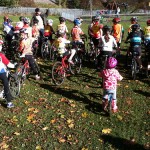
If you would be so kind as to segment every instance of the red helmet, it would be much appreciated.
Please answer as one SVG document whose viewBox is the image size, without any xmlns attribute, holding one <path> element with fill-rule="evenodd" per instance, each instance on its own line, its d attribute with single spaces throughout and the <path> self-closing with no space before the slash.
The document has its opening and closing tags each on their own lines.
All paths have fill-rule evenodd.
<svg viewBox="0 0 150 150">
<path fill-rule="evenodd" d="M 150 20 L 147 20 L 147 24 L 150 25 Z"/>
<path fill-rule="evenodd" d="M 116 23 L 120 22 L 121 20 L 121 18 L 114 18 L 112 21 Z"/>
</svg>

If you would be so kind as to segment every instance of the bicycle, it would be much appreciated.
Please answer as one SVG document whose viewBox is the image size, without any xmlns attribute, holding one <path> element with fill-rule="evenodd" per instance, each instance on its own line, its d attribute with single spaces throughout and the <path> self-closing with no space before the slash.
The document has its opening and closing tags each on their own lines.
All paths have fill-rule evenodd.
<svg viewBox="0 0 150 150">
<path fill-rule="evenodd" d="M 22 84 L 30 73 L 30 68 L 28 60 L 26 60 L 23 58 L 22 58 L 20 63 L 16 70 L 16 76 L 17 74 L 19 81 L 20 79 L 21 84 Z"/>
<path fill-rule="evenodd" d="M 15 73 L 12 72 L 14 71 L 7 69 L 9 68 L 7 68 L 6 72 L 9 84 L 10 92 L 13 98 L 15 98 L 19 96 L 20 92 L 20 87 L 21 89 L 20 82 L 20 81 L 17 77 Z M 2 86 L 0 93 L 0 98 L 5 99 L 4 90 Z"/>
<path fill-rule="evenodd" d="M 48 38 L 49 37 L 44 37 L 42 42 L 41 51 L 41 57 L 44 59 L 50 59 L 51 57 L 51 47 L 50 42 Z"/>
<path fill-rule="evenodd" d="M 74 64 L 72 64 L 68 62 L 68 59 L 70 56 L 71 55 L 67 52 L 62 56 L 61 61 L 56 61 L 53 66 L 52 69 L 52 81 L 53 81 L 55 85 L 61 85 L 64 81 L 66 77 L 66 73 L 70 72 L 71 74 L 75 74 L 80 72 L 81 68 L 81 58 L 78 57 L 78 54 L 75 54 L 74 58 L 73 56 L 73 60 Z"/>
</svg>

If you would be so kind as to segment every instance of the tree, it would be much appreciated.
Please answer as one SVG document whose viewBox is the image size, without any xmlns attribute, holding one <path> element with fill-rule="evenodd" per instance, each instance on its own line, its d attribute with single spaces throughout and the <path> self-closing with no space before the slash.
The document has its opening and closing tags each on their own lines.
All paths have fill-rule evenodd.
<svg viewBox="0 0 150 150">
<path fill-rule="evenodd" d="M 5 6 L 8 7 L 6 6 L 10 7 L 15 5 L 18 0 L 0 0 L 0 6 Z"/>
</svg>

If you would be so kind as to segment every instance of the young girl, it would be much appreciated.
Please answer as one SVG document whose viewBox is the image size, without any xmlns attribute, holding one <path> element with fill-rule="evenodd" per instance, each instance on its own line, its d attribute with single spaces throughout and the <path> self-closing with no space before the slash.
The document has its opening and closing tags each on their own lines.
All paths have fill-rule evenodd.
<svg viewBox="0 0 150 150">
<path fill-rule="evenodd" d="M 116 94 L 118 93 L 116 93 L 117 87 L 117 83 L 118 79 L 120 82 L 123 78 L 120 74 L 115 68 L 117 64 L 117 60 L 113 57 L 109 57 L 107 61 L 106 68 L 107 69 L 102 70 L 99 74 L 99 76 L 103 78 L 104 82 L 103 80 L 103 90 L 102 105 L 104 110 L 105 110 L 108 104 L 108 94 L 111 93 L 112 93 L 112 99 L 113 97 L 112 104 L 112 110 L 114 113 L 118 111 L 117 102 Z"/>
</svg>

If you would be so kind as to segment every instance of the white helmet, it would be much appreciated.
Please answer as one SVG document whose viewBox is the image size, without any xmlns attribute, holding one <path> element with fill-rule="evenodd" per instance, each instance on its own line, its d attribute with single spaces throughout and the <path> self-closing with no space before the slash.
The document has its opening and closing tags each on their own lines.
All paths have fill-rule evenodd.
<svg viewBox="0 0 150 150">
<path fill-rule="evenodd" d="M 48 19 L 47 22 L 47 24 L 52 26 L 53 22 L 53 20 L 52 19 Z"/>
</svg>

